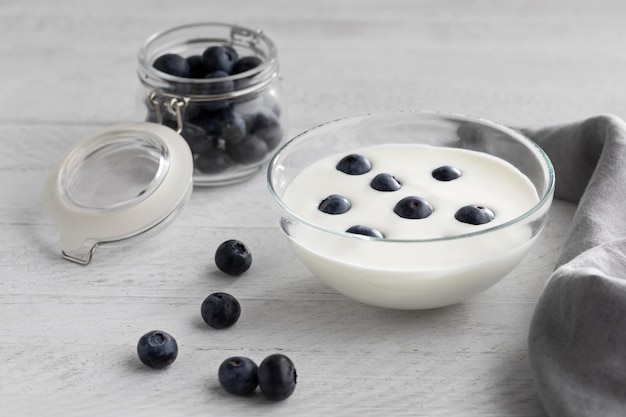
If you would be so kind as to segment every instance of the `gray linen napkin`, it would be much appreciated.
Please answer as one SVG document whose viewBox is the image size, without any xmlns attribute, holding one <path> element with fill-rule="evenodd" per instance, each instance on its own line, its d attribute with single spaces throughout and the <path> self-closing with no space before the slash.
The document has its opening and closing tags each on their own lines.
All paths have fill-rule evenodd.
<svg viewBox="0 0 626 417">
<path fill-rule="evenodd" d="M 602 115 L 576 123 L 536 130 L 522 130 L 547 152 L 554 164 L 556 177 L 556 198 L 579 203 L 562 253 L 555 270 L 549 278 L 536 305 L 528 337 L 530 364 L 540 398 L 550 416 L 591 416 L 595 417 L 626 416 L 626 125 L 618 116 Z"/>
</svg>

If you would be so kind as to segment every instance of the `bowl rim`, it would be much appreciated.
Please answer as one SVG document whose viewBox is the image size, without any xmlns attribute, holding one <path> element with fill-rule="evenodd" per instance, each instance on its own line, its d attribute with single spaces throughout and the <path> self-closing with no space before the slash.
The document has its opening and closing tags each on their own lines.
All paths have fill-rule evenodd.
<svg viewBox="0 0 626 417">
<path fill-rule="evenodd" d="M 520 222 L 534 214 L 552 201 L 555 187 L 555 172 L 551 160 L 543 149 L 535 142 L 519 131 L 501 124 L 479 117 L 464 114 L 429 110 L 401 110 L 397 111 L 369 112 L 335 119 L 311 127 L 301 132 L 285 143 L 275 152 L 268 164 L 266 180 L 271 196 L 281 209 L 300 222 L 320 231 L 342 237 L 380 242 L 401 243 L 438 242 L 469 238 L 486 234 L 496 231 L 505 229 Z M 433 116 L 451 118 L 467 122 L 476 123 L 494 128 L 516 138 L 536 152 L 542 166 L 548 172 L 548 179 L 545 192 L 539 197 L 539 201 L 530 209 L 507 222 L 473 232 L 456 235 L 422 239 L 399 239 L 379 238 L 350 233 L 321 225 L 306 219 L 289 208 L 278 194 L 273 184 L 273 179 L 276 166 L 283 153 L 294 144 L 303 141 L 309 133 L 332 124 L 375 116 L 382 117 L 399 115 L 400 114 L 414 114 L 418 116 Z M 285 230 L 281 219 L 281 229 Z"/>
</svg>

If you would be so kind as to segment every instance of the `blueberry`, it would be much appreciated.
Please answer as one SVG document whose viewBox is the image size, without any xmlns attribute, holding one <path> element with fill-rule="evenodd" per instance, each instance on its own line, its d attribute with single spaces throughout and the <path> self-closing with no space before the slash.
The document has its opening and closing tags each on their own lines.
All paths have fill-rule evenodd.
<svg viewBox="0 0 626 417">
<path fill-rule="evenodd" d="M 458 168 L 448 165 L 444 165 L 432 171 L 432 176 L 436 179 L 440 181 L 450 181 L 458 178 L 463 174 Z"/>
<path fill-rule="evenodd" d="M 228 99 L 220 99 L 218 100 L 202 102 L 201 105 L 202 109 L 210 113 L 218 112 L 224 110 L 232 108 L 232 100 Z M 205 89 L 203 87 L 201 90 Z"/>
<path fill-rule="evenodd" d="M 281 401 L 291 396 L 295 389 L 297 380 L 297 375 L 295 367 L 292 361 L 286 356 L 282 354 L 272 354 L 263 360 L 258 369 L 258 381 L 261 392 L 268 399 L 274 401 Z"/>
<path fill-rule="evenodd" d="M 336 194 L 332 194 L 325 198 L 319 203 L 318 208 L 321 211 L 325 213 L 334 215 L 337 214 L 341 214 L 345 213 L 350 210 L 351 206 L 350 201 L 346 197 Z"/>
<path fill-rule="evenodd" d="M 220 244 L 215 253 L 215 263 L 220 270 L 230 275 L 237 276 L 242 274 L 250 268 L 252 261 L 252 256 L 250 251 L 244 243 L 235 239 L 230 239 Z"/>
<path fill-rule="evenodd" d="M 224 149 L 218 148 L 210 149 L 198 154 L 195 161 L 195 167 L 200 171 L 207 174 L 216 174 L 224 171 L 234 165 L 234 161 L 230 157 Z"/>
<path fill-rule="evenodd" d="M 202 127 L 189 122 L 184 122 L 181 134 L 188 144 L 193 154 L 202 152 L 215 147 L 216 145 L 216 138 L 208 135 Z"/>
<path fill-rule="evenodd" d="M 365 157 L 361 155 L 357 154 L 351 154 L 344 157 L 340 160 L 336 166 L 336 169 L 347 174 L 352 175 L 360 175 L 366 173 L 370 171 L 372 167 L 370 161 Z"/>
<path fill-rule="evenodd" d="M 381 232 L 376 229 L 372 228 L 368 226 L 360 225 L 356 225 L 352 226 L 345 231 L 348 233 L 357 234 L 367 236 L 378 238 L 384 238 L 384 236 Z"/>
<path fill-rule="evenodd" d="M 266 143 L 253 135 L 248 135 L 242 140 L 235 143 L 226 143 L 226 150 L 233 161 L 243 164 L 250 164 L 262 161 L 266 156 L 268 152 L 268 148 Z"/>
<path fill-rule="evenodd" d="M 267 144 L 268 150 L 275 149 L 281 141 L 283 137 L 283 131 L 277 117 L 273 114 L 269 112 L 259 112 L 249 117 L 247 121 L 248 132 L 256 136 Z"/>
<path fill-rule="evenodd" d="M 235 297 L 227 293 L 221 292 L 216 292 L 206 297 L 201 306 L 201 315 L 204 321 L 211 327 L 215 329 L 222 329 L 230 327 L 236 323 L 240 317 L 241 311 L 240 303 L 238 301 Z"/>
<path fill-rule="evenodd" d="M 370 183 L 370 186 L 374 189 L 380 191 L 396 191 L 400 189 L 401 185 L 397 179 L 393 176 L 387 173 L 380 173 L 375 176 Z"/>
<path fill-rule="evenodd" d="M 236 50 L 231 44 L 223 44 L 222 46 L 232 58 L 233 62 L 236 62 L 239 58 L 238 52 Z"/>
<path fill-rule="evenodd" d="M 184 120 L 199 119 L 201 118 L 201 115 L 204 111 L 204 103 L 197 102 L 193 101 L 189 101 L 184 109 Z M 195 120 L 193 123 L 198 124 Z"/>
<path fill-rule="evenodd" d="M 204 78 L 206 72 L 204 69 L 202 56 L 198 55 L 193 55 L 186 58 L 187 62 L 189 66 L 189 78 L 193 78 L 198 79 Z"/>
<path fill-rule="evenodd" d="M 201 112 L 197 116 L 188 119 L 188 122 L 194 125 L 201 127 L 204 131 L 206 136 L 210 139 L 216 141 L 221 135 L 221 129 L 219 121 L 213 115 L 209 115 L 205 113 Z"/>
<path fill-rule="evenodd" d="M 176 359 L 178 352 L 178 348 L 176 340 L 169 334 L 163 331 L 155 330 L 144 334 L 139 340 L 137 347 L 138 356 L 142 363 L 154 369 L 162 369 L 172 364 Z"/>
<path fill-rule="evenodd" d="M 154 68 L 160 71 L 174 76 L 183 77 L 189 77 L 190 71 L 189 65 L 186 59 L 179 55 L 171 53 L 167 53 L 158 57 L 154 62 L 153 65 Z"/>
<path fill-rule="evenodd" d="M 228 74 L 223 71 L 219 71 L 208 72 L 204 77 L 204 79 L 209 80 L 216 80 L 205 84 L 202 89 L 202 94 L 209 95 L 216 95 L 229 93 L 234 90 L 234 84 L 233 80 L 227 79 L 220 80 L 220 79 L 228 77 Z"/>
<path fill-rule="evenodd" d="M 238 59 L 237 53 L 232 47 L 226 46 L 211 46 L 204 51 L 202 55 L 205 72 L 209 73 L 215 71 L 222 71 L 228 74 L 230 74 L 233 68 L 233 66 Z"/>
<path fill-rule="evenodd" d="M 232 68 L 231 74 L 238 74 L 255 68 L 260 65 L 262 61 L 259 57 L 253 56 L 245 56 L 238 59 L 234 64 Z"/>
<path fill-rule="evenodd" d="M 432 206 L 425 199 L 415 196 L 409 196 L 400 200 L 394 207 L 394 211 L 398 216 L 409 219 L 422 219 L 428 217 L 433 211 Z"/>
<path fill-rule="evenodd" d="M 254 392 L 258 385 L 258 367 L 254 361 L 246 357 L 238 356 L 234 356 L 223 361 L 218 370 L 218 380 L 223 389 L 229 393 L 236 395 L 249 395 Z"/>
<path fill-rule="evenodd" d="M 478 225 L 487 223 L 493 220 L 495 217 L 494 213 L 488 208 L 480 205 L 468 205 L 461 208 L 455 213 L 455 217 L 458 221 L 474 225 Z"/>
<path fill-rule="evenodd" d="M 220 110 L 216 115 L 216 119 L 219 124 L 222 138 L 228 143 L 236 143 L 242 141 L 246 135 L 246 124 L 244 119 L 240 113 L 229 109 Z"/>
</svg>

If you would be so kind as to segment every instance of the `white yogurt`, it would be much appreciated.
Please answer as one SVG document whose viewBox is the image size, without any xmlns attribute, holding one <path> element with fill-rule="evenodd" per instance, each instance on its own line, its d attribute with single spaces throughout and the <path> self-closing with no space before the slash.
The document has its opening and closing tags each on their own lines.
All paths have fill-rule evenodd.
<svg viewBox="0 0 626 417">
<path fill-rule="evenodd" d="M 469 233 L 504 223 L 524 213 L 533 207 L 539 199 L 535 188 L 526 176 L 508 162 L 485 153 L 456 148 L 446 148 L 412 144 L 387 144 L 357 149 L 350 153 L 362 154 L 372 162 L 372 170 L 363 175 L 348 175 L 336 169 L 336 164 L 346 153 L 327 157 L 306 168 L 297 176 L 286 190 L 283 199 L 286 205 L 303 218 L 332 229 L 343 231 L 356 223 L 379 229 L 388 239 L 432 239 Z M 398 201 L 407 196 L 418 196 L 428 201 L 434 208 L 433 214 L 424 219 L 404 219 L 394 213 L 393 208 Z M 461 206 L 476 204 L 490 208 L 496 214 L 493 221 L 483 225 L 472 225 L 457 221 L 453 216 Z M 339 194 L 351 201 L 352 207 L 348 212 L 340 215 L 329 215 L 317 209 L 319 202 L 330 194 Z M 399 190 L 391 192 L 377 191 L 370 186 L 370 182 L 378 173 L 390 173 L 403 185 Z M 451 165 L 461 170 L 463 176 L 451 181 L 439 181 L 432 177 L 432 170 L 444 165 Z"/>
<path fill-rule="evenodd" d="M 285 190 L 283 201 L 292 211 L 301 217 L 329 229 L 341 231 L 358 224 L 372 227 L 382 232 L 386 239 L 378 240 L 330 233 L 296 222 L 283 225 L 298 258 L 317 276 L 336 290 L 366 303 L 393 308 L 429 308 L 452 304 L 477 294 L 501 279 L 519 263 L 532 244 L 529 226 L 517 225 L 461 239 L 437 239 L 468 234 L 505 223 L 527 212 L 540 201 L 536 190 L 528 178 L 508 162 L 484 153 L 462 149 L 413 144 L 386 144 L 355 149 L 349 153 L 360 153 L 371 161 L 373 170 L 361 175 L 348 175 L 336 169 L 336 164 L 346 153 L 326 157 L 304 169 Z M 405 196 L 419 196 L 433 205 L 434 213 L 423 219 L 405 219 L 394 213 L 393 206 Z M 481 225 L 463 223 L 455 219 L 454 214 L 461 207 L 470 204 L 482 205 L 492 210 L 496 216 L 491 222 Z M 343 214 L 331 215 L 318 210 L 319 202 L 330 194 L 339 194 L 349 199 L 352 205 L 350 210 Z M 372 189 L 370 180 L 379 173 L 390 173 L 403 185 L 399 190 L 383 192 Z M 461 170 L 463 176 L 451 181 L 440 181 L 432 178 L 432 171 L 443 165 L 451 165 Z M 398 242 L 407 239 L 421 240 L 435 239 L 428 242 Z"/>
</svg>

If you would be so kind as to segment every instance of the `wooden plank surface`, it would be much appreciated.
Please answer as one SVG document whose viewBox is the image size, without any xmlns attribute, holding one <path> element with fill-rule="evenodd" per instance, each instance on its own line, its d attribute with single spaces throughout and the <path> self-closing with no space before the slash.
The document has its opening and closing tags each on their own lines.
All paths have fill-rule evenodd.
<svg viewBox="0 0 626 417">
<path fill-rule="evenodd" d="M 321 122 L 360 113 L 393 109 L 427 109 L 473 114 L 514 126 L 540 126 L 576 120 L 602 113 L 626 114 L 625 2 L 613 1 L 334 1 L 140 1 L 0 0 L 0 143 L 4 144 L 0 157 L 0 353 L 0 402 L 4 415 L 112 416 L 273 415 L 544 416 L 528 370 L 526 337 L 534 303 L 557 258 L 575 206 L 555 201 L 543 236 L 518 269 L 498 285 L 465 303 L 432 311 L 393 311 L 365 306 L 341 296 L 317 281 L 291 254 L 277 226 L 278 213 L 269 196 L 263 174 L 235 187 L 194 190 L 190 203 L 171 227 L 152 239 L 125 248 L 99 248 L 92 264 L 82 267 L 60 259 L 57 230 L 41 209 L 41 190 L 49 168 L 65 149 L 81 137 L 114 123 L 137 119 L 135 56 L 145 37 L 158 30 L 194 21 L 222 21 L 262 28 L 277 43 L 292 135 Z M 294 359 L 299 377 L 295 394 L 284 403 L 269 403 L 260 397 L 236 398 L 221 392 L 216 377 L 217 367 L 228 355 L 246 355 L 258 361 L 278 351 Z M 176 336 L 181 350 L 175 365 L 157 373 L 140 365 L 134 349 L 142 333 L 159 327 Z M 217 290 L 231 292 L 242 301 L 243 314 L 236 326 L 224 332 L 207 329 L 198 312 L 205 295 Z M 212 260 L 216 245 L 232 237 L 248 243 L 255 259 L 250 272 L 234 280 L 218 274 Z"/>
</svg>

